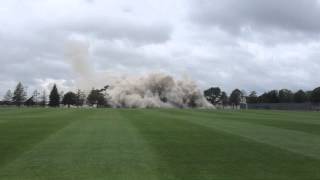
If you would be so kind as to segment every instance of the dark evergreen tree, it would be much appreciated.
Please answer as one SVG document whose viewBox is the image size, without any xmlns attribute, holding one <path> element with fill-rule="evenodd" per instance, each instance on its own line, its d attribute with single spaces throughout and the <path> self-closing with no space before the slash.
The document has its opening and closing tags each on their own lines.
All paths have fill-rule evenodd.
<svg viewBox="0 0 320 180">
<path fill-rule="evenodd" d="M 291 91 L 287 89 L 281 89 L 279 92 L 279 102 L 282 103 L 291 103 L 293 100 L 293 95 L 292 91 Z"/>
<path fill-rule="evenodd" d="M 13 94 L 13 99 L 12 97 L 13 102 L 16 106 L 20 106 L 23 105 L 23 104 L 26 99 L 26 93 L 23 86 L 21 82 L 20 81 L 17 85 L 15 90 Z"/>
<path fill-rule="evenodd" d="M 268 101 L 270 103 L 279 103 L 279 94 L 277 90 L 274 90 L 270 91 L 267 93 Z"/>
<path fill-rule="evenodd" d="M 233 107 L 236 106 L 236 108 L 239 104 L 240 105 L 242 94 L 240 90 L 239 89 L 235 89 L 234 92 L 233 90 L 230 96 L 229 102 L 230 100 L 230 102 Z"/>
<path fill-rule="evenodd" d="M 295 93 L 294 94 L 294 98 L 293 98 L 295 103 L 303 103 L 308 101 L 308 99 L 307 94 L 302 90 L 300 90 Z"/>
<path fill-rule="evenodd" d="M 320 87 L 319 87 L 315 89 L 314 89 L 311 94 L 310 101 L 313 103 L 320 103 Z"/>
<path fill-rule="evenodd" d="M 54 107 L 59 107 L 60 103 L 60 96 L 58 92 L 58 90 L 56 84 L 54 84 L 54 85 L 49 96 L 49 106 Z"/>
<path fill-rule="evenodd" d="M 76 94 L 72 92 L 69 92 L 65 94 L 62 101 L 62 104 L 67 105 L 69 108 L 70 106 L 71 105 L 76 105 L 77 98 Z"/>
<path fill-rule="evenodd" d="M 277 90 L 273 90 L 271 91 L 270 91 L 261 95 L 258 99 L 259 102 L 262 103 L 279 103 L 279 94 Z"/>
</svg>

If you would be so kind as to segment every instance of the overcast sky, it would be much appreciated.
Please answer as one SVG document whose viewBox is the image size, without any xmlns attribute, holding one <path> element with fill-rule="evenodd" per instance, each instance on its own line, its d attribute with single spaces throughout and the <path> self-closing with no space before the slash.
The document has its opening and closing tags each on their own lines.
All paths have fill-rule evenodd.
<svg viewBox="0 0 320 180">
<path fill-rule="evenodd" d="M 50 0 L 2 0 L 0 7 L 0 92 L 1 98 L 8 88 L 13 89 L 18 81 L 28 86 L 29 91 L 38 88 L 43 88 L 54 82 L 65 88 L 73 87 L 76 76 L 71 67 L 65 60 L 65 46 L 68 41 L 75 39 L 86 43 L 89 48 L 89 60 L 95 71 L 103 71 L 122 74 L 143 74 L 149 72 L 164 72 L 179 77 L 186 74 L 193 79 L 203 88 L 211 86 L 218 86 L 227 91 L 237 88 L 261 92 L 272 89 L 288 88 L 294 90 L 303 89 L 308 90 L 320 86 L 320 0 L 182 0 Z"/>
</svg>

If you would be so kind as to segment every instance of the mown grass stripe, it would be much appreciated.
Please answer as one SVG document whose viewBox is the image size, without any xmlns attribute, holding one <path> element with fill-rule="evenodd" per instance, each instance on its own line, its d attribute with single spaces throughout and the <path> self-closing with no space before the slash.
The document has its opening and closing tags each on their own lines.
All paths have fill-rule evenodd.
<svg viewBox="0 0 320 180">
<path fill-rule="evenodd" d="M 140 132 L 161 158 L 159 162 L 164 168 L 160 169 L 162 172 L 172 174 L 177 179 L 298 179 L 305 178 L 320 177 L 316 167 L 319 165 L 320 161 L 316 159 L 295 153 L 273 146 L 251 140 L 245 137 L 218 130 L 192 122 L 200 120 L 195 116 L 190 116 L 181 118 L 174 115 L 173 111 L 168 111 L 168 115 L 158 111 L 149 110 L 145 110 L 143 115 L 136 115 L 131 117 L 131 120 L 140 131 Z"/>
<path fill-rule="evenodd" d="M 0 125 L 0 162 L 0 167 L 2 167 L 11 161 L 19 157 L 23 153 L 30 149 L 38 143 L 47 138 L 52 134 L 66 126 L 72 121 L 70 120 L 74 120 L 78 117 L 73 115 L 72 111 L 60 111 L 58 114 L 55 110 L 51 110 L 46 112 L 47 116 L 46 118 L 39 118 L 36 116 L 29 118 L 17 117 L 13 120 L 9 120 L 4 123 Z M 29 112 L 33 114 L 33 111 Z M 0 119 L 2 119 L 1 115 Z"/>
<path fill-rule="evenodd" d="M 177 115 L 177 118 L 182 119 L 200 125 L 216 129 L 214 130 L 224 131 L 233 134 L 248 138 L 258 142 L 265 143 L 274 146 L 282 148 L 292 152 L 298 153 L 302 155 L 309 156 L 315 158 L 320 159 L 320 136 L 316 135 L 293 130 L 282 129 L 275 127 L 243 122 L 238 122 L 234 120 L 230 121 L 214 116 L 211 117 L 199 115 L 198 113 L 187 114 L 189 115 Z M 162 115 L 169 117 L 173 115 L 168 112 L 161 111 Z M 198 120 L 193 120 L 187 117 L 194 117 Z"/>
<path fill-rule="evenodd" d="M 252 115 L 251 111 L 244 111 L 239 114 L 237 111 L 235 116 L 235 112 L 231 111 L 222 111 L 224 112 L 216 111 L 194 111 L 182 112 L 184 111 L 176 113 L 179 114 L 185 115 L 187 114 L 201 116 L 209 118 L 222 119 L 227 121 L 231 120 L 233 121 L 250 123 L 275 127 L 290 130 L 300 131 L 305 133 L 309 133 L 317 135 L 320 135 L 320 124 L 311 123 L 309 122 L 310 120 L 303 121 L 299 121 L 293 120 L 287 117 L 282 119 L 273 115 L 271 116 L 252 116 Z"/>
<path fill-rule="evenodd" d="M 176 114 L 182 114 L 195 113 L 208 114 L 214 116 L 218 116 L 224 119 L 236 118 L 247 119 L 254 119 L 258 121 L 269 120 L 273 120 L 289 122 L 303 123 L 313 125 L 319 125 L 320 123 L 320 112 L 301 112 L 283 111 L 285 112 L 279 111 L 266 111 L 268 112 L 261 110 L 240 110 L 242 111 L 236 110 L 193 110 L 191 109 L 187 111 L 181 110 L 180 110 L 173 109 L 168 111 L 172 111 Z M 163 111 L 163 109 L 158 109 L 158 111 Z M 305 114 L 304 116 L 302 115 Z"/>
<path fill-rule="evenodd" d="M 34 179 L 35 176 L 39 179 L 45 179 L 50 176 L 53 179 L 148 179 L 157 179 L 157 169 L 154 164 L 153 155 L 135 129 L 130 125 L 129 121 L 122 117 L 117 111 L 101 110 L 90 110 L 90 116 L 79 116 L 78 119 L 32 148 L 0 171 L 0 175 L 8 179 Z"/>
</svg>

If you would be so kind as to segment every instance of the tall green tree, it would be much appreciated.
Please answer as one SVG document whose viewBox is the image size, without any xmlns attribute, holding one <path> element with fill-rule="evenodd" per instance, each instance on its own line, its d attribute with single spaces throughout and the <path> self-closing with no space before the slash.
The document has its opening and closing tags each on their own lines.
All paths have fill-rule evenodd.
<svg viewBox="0 0 320 180">
<path fill-rule="evenodd" d="M 303 103 L 308 101 L 308 99 L 307 94 L 302 90 L 297 91 L 295 94 L 294 92 L 294 96 L 293 98 L 295 103 Z"/>
<path fill-rule="evenodd" d="M 23 104 L 26 99 L 26 93 L 24 89 L 24 87 L 21 82 L 19 82 L 16 87 L 13 94 L 13 99 L 12 97 L 13 102 L 16 106 L 20 106 L 23 105 Z"/>
<path fill-rule="evenodd" d="M 269 100 L 267 100 L 271 103 L 279 103 L 279 94 L 277 90 L 272 90 L 268 92 L 267 95 L 267 96 Z"/>
<path fill-rule="evenodd" d="M 49 98 L 49 106 L 54 107 L 59 107 L 60 103 L 60 96 L 58 92 L 58 90 L 56 85 L 55 83 L 50 93 Z"/>
<path fill-rule="evenodd" d="M 228 96 L 226 92 L 222 91 L 221 94 L 221 103 L 223 107 L 223 108 L 228 105 Z"/>
<path fill-rule="evenodd" d="M 258 103 L 258 97 L 256 92 L 254 91 L 252 91 L 247 98 L 247 103 Z"/>
<path fill-rule="evenodd" d="M 107 103 L 103 93 L 101 93 L 101 90 L 92 89 L 87 98 L 87 103 L 91 106 L 96 105 L 97 107 L 101 107 L 106 105 Z"/>
<path fill-rule="evenodd" d="M 230 99 L 229 100 L 233 107 L 236 107 L 240 105 L 242 93 L 241 92 L 239 89 L 234 89 L 236 90 L 233 90 L 230 96 Z"/>
<path fill-rule="evenodd" d="M 212 104 L 214 105 L 220 102 L 221 94 L 221 89 L 218 87 L 212 87 L 204 91 L 204 95 L 207 100 Z"/>
<path fill-rule="evenodd" d="M 62 104 L 66 105 L 70 108 L 71 105 L 76 105 L 77 98 L 75 93 L 74 93 L 70 91 L 71 92 L 67 92 L 64 96 L 62 102 Z"/>
<path fill-rule="evenodd" d="M 259 99 L 258 97 L 260 103 L 279 103 L 279 94 L 277 90 L 272 90 L 270 91 L 265 93 L 260 96 L 259 95 Z"/>
<path fill-rule="evenodd" d="M 312 103 L 320 103 L 320 87 L 317 88 L 316 88 L 312 91 L 311 95 L 310 100 Z"/>
<path fill-rule="evenodd" d="M 291 103 L 293 100 L 293 95 L 292 91 L 291 91 L 287 89 L 281 89 L 279 92 L 279 102 L 282 103 Z"/>
</svg>

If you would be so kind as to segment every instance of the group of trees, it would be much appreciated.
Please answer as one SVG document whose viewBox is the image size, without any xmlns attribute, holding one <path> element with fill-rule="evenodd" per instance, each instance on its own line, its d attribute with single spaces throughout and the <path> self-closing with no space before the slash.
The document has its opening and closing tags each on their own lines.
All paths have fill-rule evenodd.
<svg viewBox="0 0 320 180">
<path fill-rule="evenodd" d="M 96 105 L 98 107 L 109 107 L 108 100 L 106 97 L 108 97 L 106 90 L 107 90 L 109 86 L 106 86 L 102 89 L 92 89 L 87 98 L 87 104 L 91 106 Z"/>
<path fill-rule="evenodd" d="M 109 107 L 107 90 L 110 86 L 106 86 L 101 89 L 92 89 L 88 95 L 88 96 L 82 91 L 79 89 L 75 92 L 70 91 L 66 93 L 60 92 L 60 94 L 56 85 L 54 85 L 48 97 L 45 90 L 41 94 L 36 89 L 29 98 L 24 87 L 20 81 L 16 87 L 14 91 L 8 90 L 1 102 L 2 105 L 31 106 L 42 106 L 59 107 L 60 105 L 64 105 L 68 107 L 73 106 L 82 106 L 86 104 L 90 106 L 105 107 Z M 312 91 L 306 91 L 300 90 L 296 92 L 286 89 L 276 90 L 272 90 L 259 95 L 254 91 L 253 91 L 247 96 L 245 92 L 238 89 L 233 90 L 229 96 L 225 91 L 223 91 L 218 87 L 212 87 L 204 91 L 204 95 L 207 100 L 214 105 L 218 105 L 225 106 L 229 105 L 234 106 L 238 106 L 242 103 L 304 103 L 308 102 L 315 103 L 320 103 L 320 87 L 316 88 Z"/>
<path fill-rule="evenodd" d="M 320 103 L 320 86 L 312 91 L 307 91 L 299 90 L 295 92 L 292 91 L 287 89 L 276 90 L 272 90 L 264 93 L 258 97 L 256 92 L 251 92 L 247 98 L 247 102 L 250 103 L 304 103 L 308 102 L 315 103 Z"/>
<path fill-rule="evenodd" d="M 204 91 L 204 95 L 205 97 L 211 104 L 216 105 L 222 105 L 223 107 L 228 105 L 237 106 L 241 103 L 243 96 L 244 93 L 242 92 L 238 89 L 233 90 L 229 98 L 227 94 L 227 93 L 223 91 L 218 87 L 212 87 Z"/>
<path fill-rule="evenodd" d="M 253 103 L 304 103 L 308 102 L 315 103 L 320 103 L 320 87 L 316 88 L 312 91 L 307 91 L 299 90 L 295 92 L 287 89 L 276 90 L 272 90 L 264 93 L 258 96 L 257 92 L 253 91 L 247 96 L 245 92 L 238 89 L 233 90 L 229 98 L 226 92 L 222 91 L 219 87 L 212 87 L 204 91 L 204 95 L 208 101 L 214 105 L 220 105 L 224 106 L 228 105 L 237 106 L 242 102 Z"/>
<path fill-rule="evenodd" d="M 63 92 L 59 92 L 57 86 L 54 84 L 52 89 L 48 97 L 45 90 L 40 94 L 36 89 L 29 98 L 24 87 L 20 81 L 12 94 L 12 90 L 8 90 L 1 102 L 2 105 L 15 105 L 19 107 L 23 105 L 28 106 L 42 106 L 59 107 L 60 105 L 64 105 L 68 107 L 73 106 L 82 106 L 87 103 L 89 106 L 93 106 L 102 107 L 109 106 L 107 99 L 107 95 L 106 90 L 109 88 L 106 86 L 102 89 L 92 89 L 88 95 L 88 96 L 82 91 L 79 89 L 75 92 L 70 91 L 64 94 Z"/>
</svg>

